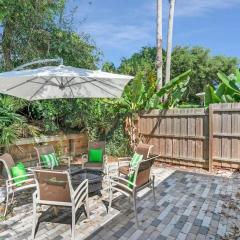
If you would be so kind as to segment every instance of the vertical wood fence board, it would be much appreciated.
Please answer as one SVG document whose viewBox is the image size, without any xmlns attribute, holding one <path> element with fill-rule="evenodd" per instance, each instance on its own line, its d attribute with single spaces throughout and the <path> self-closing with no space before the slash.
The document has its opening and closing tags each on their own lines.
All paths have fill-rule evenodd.
<svg viewBox="0 0 240 240">
<path fill-rule="evenodd" d="M 173 138 L 173 150 L 172 148 L 173 156 L 174 158 L 178 158 L 180 155 L 180 140 L 175 138 Z M 174 117 L 176 118 L 173 118 L 173 134 L 179 136 L 180 134 L 180 118 L 178 117 Z M 177 116 L 179 115 L 179 111 L 177 108 L 175 111 L 174 109 L 174 114 Z"/>
</svg>

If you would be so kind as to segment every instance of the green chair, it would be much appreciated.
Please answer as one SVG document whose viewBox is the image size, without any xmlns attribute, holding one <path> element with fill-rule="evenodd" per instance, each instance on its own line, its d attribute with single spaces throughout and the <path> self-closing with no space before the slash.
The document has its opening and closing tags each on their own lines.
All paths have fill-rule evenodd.
<svg viewBox="0 0 240 240">
<path fill-rule="evenodd" d="M 0 161 L 3 165 L 6 172 L 6 202 L 4 216 L 6 216 L 8 208 L 8 206 L 12 204 L 13 203 L 14 195 L 17 192 L 23 191 L 27 189 L 34 188 L 36 188 L 36 185 L 35 180 L 33 174 L 29 174 L 31 173 L 25 171 L 21 171 L 22 166 L 20 166 L 18 170 L 17 167 L 11 155 L 7 153 L 6 153 L 1 156 L 0 157 Z M 18 176 L 14 174 L 18 172 L 22 174 Z M 12 195 L 11 200 L 9 204 L 9 197 Z M 11 176 L 14 175 L 16 176 Z"/>
<path fill-rule="evenodd" d="M 145 160 L 139 161 L 134 168 L 135 169 L 131 169 L 127 178 L 115 177 L 110 177 L 110 191 L 109 208 L 109 212 L 111 209 L 113 198 L 113 194 L 116 192 L 122 193 L 124 195 L 133 200 L 133 202 L 135 217 L 137 226 L 139 227 L 137 212 L 136 199 L 137 201 L 137 193 L 142 190 L 146 188 L 150 188 L 152 190 L 153 194 L 153 198 L 154 206 L 156 205 L 155 192 L 154 182 L 155 178 L 154 175 L 151 175 L 151 169 L 153 164 L 156 157 L 155 157 Z"/>
<path fill-rule="evenodd" d="M 67 156 L 59 157 L 56 156 L 56 153 L 54 148 L 53 145 L 44 145 L 35 147 L 34 148 L 37 154 L 38 160 L 39 161 L 38 166 L 41 168 L 59 170 L 65 171 L 70 169 L 70 162 L 71 158 Z M 45 160 L 45 159 L 49 158 L 49 156 L 51 160 L 50 164 L 47 164 Z M 54 160 L 52 159 L 55 158 Z"/>
<path fill-rule="evenodd" d="M 92 169 L 102 170 L 105 171 L 106 169 L 107 160 L 107 156 L 105 152 L 105 148 L 106 144 L 104 141 L 97 141 L 93 142 L 89 142 L 88 147 L 88 153 L 83 155 L 82 157 L 84 161 L 83 168 Z"/>
</svg>

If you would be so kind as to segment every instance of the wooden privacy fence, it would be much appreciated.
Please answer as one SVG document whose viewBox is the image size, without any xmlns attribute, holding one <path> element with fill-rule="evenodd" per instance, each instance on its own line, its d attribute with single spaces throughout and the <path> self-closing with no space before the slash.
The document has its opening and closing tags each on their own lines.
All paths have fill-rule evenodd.
<svg viewBox="0 0 240 240">
<path fill-rule="evenodd" d="M 153 110 L 149 112 L 140 113 L 138 125 L 140 136 L 145 143 L 149 143 L 154 145 L 152 154 L 159 154 L 159 160 L 164 162 L 206 168 L 210 170 L 215 166 L 235 168 L 239 168 L 240 164 L 240 103 L 235 103 L 233 104 L 213 104 L 207 109 L 202 108 L 188 109 L 158 110 Z"/>
</svg>

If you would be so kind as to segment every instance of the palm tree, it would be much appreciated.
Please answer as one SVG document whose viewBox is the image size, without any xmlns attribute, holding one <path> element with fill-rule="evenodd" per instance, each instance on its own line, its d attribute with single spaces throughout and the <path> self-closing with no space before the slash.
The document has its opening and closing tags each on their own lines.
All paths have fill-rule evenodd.
<svg viewBox="0 0 240 240">
<path fill-rule="evenodd" d="M 175 0 L 169 0 L 170 7 L 169 8 L 169 13 L 168 30 L 167 48 L 166 69 L 166 72 L 165 83 L 168 83 L 170 81 L 171 73 L 171 60 L 172 44 L 173 26 L 174 14 L 175 4 Z"/>
<path fill-rule="evenodd" d="M 162 83 L 163 79 L 162 74 L 162 67 L 163 63 L 162 54 L 162 0 L 157 0 L 157 40 L 156 38 L 157 46 L 157 57 L 156 61 L 157 71 L 157 76 L 158 86 L 157 84 L 158 89 L 162 89 L 161 88 L 163 84 Z"/>
</svg>

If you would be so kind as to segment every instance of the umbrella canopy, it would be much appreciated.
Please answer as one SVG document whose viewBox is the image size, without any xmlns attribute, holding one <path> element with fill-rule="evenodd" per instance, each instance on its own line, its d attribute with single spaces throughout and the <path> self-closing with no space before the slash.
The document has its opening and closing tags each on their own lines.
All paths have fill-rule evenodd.
<svg viewBox="0 0 240 240">
<path fill-rule="evenodd" d="M 121 97 L 124 88 L 133 77 L 124 75 L 108 73 L 96 69 L 96 71 L 61 65 L 59 66 L 50 66 L 34 69 L 15 71 L 0 73 L 0 93 L 10 95 L 31 101 L 36 100 L 60 98 L 116 98 Z"/>
</svg>

